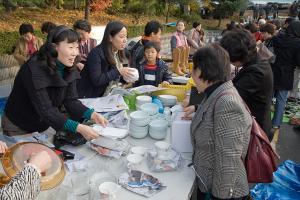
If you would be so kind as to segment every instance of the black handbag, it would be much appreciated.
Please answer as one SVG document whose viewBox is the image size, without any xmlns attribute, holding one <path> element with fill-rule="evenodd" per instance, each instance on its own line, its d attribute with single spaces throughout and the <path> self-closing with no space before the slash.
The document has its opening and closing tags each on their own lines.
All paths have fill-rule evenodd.
<svg viewBox="0 0 300 200">
<path fill-rule="evenodd" d="M 75 146 L 81 145 L 86 143 L 87 141 L 81 134 L 77 133 L 73 133 L 66 131 L 57 131 L 54 137 L 54 144 L 55 148 L 59 148 L 67 144 L 69 144 Z"/>
</svg>

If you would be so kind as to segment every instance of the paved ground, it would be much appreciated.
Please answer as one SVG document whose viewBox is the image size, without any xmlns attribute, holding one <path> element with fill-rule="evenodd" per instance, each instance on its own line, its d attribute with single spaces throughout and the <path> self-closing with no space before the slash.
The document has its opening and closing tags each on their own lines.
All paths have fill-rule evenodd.
<svg viewBox="0 0 300 200">
<path fill-rule="evenodd" d="M 280 131 L 279 136 L 278 142 L 276 147 L 277 151 L 280 156 L 280 163 L 284 161 L 289 159 L 294 161 L 300 164 L 300 132 L 293 130 L 293 125 L 283 124 Z"/>
</svg>

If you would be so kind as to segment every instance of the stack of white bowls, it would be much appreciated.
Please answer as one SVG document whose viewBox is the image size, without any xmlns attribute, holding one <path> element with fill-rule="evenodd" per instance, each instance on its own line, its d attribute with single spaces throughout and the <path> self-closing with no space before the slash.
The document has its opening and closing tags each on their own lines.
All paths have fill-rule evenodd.
<svg viewBox="0 0 300 200">
<path fill-rule="evenodd" d="M 143 111 L 147 113 L 148 113 L 149 117 L 150 115 L 150 120 L 153 120 L 157 118 L 159 114 L 159 106 L 157 104 L 151 103 L 145 103 L 147 104 L 143 104 L 140 108 L 142 112 Z"/>
<path fill-rule="evenodd" d="M 168 125 L 168 121 L 164 120 L 154 120 L 150 122 L 149 127 L 149 134 L 153 139 L 160 140 L 164 139 L 167 135 Z"/>
<path fill-rule="evenodd" d="M 147 136 L 148 132 L 148 125 L 150 121 L 150 117 L 149 117 L 148 113 L 147 113 L 143 111 L 135 111 L 130 114 L 130 115 L 129 134 L 133 137 L 136 138 L 143 138 Z"/>
<path fill-rule="evenodd" d="M 152 102 L 152 98 L 150 96 L 142 95 L 141 96 L 137 96 L 136 99 L 136 109 L 139 110 L 140 110 L 140 108 L 143 104 L 150 103 Z"/>
<path fill-rule="evenodd" d="M 164 107 L 171 107 L 177 104 L 177 97 L 172 95 L 159 95 L 158 98 L 162 103 Z"/>
</svg>

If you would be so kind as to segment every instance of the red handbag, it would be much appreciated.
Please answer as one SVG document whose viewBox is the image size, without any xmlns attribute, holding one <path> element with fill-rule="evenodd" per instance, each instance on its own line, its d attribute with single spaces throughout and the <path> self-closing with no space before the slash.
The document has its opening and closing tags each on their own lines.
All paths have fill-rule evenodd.
<svg viewBox="0 0 300 200">
<path fill-rule="evenodd" d="M 252 125 L 249 145 L 246 157 L 244 162 L 247 174 L 248 182 L 251 183 L 268 183 L 273 182 L 273 172 L 277 170 L 277 166 L 276 162 L 279 158 L 277 154 L 274 151 L 266 134 L 259 125 L 253 116 L 253 121 Z M 246 106 L 249 112 L 250 112 L 247 106 Z"/>
</svg>

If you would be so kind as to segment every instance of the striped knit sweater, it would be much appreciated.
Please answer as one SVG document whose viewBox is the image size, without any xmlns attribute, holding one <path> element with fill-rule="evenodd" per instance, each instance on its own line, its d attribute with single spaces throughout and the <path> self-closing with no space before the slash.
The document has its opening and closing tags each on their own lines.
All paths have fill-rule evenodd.
<svg viewBox="0 0 300 200">
<path fill-rule="evenodd" d="M 40 180 L 41 182 L 40 176 L 37 170 L 33 167 L 29 165 L 27 166 L 26 166 L 15 176 L 12 179 L 7 185 L 1 188 L 0 189 L 0 199 L 3 200 L 32 200 L 36 198 L 40 191 Z"/>
</svg>

